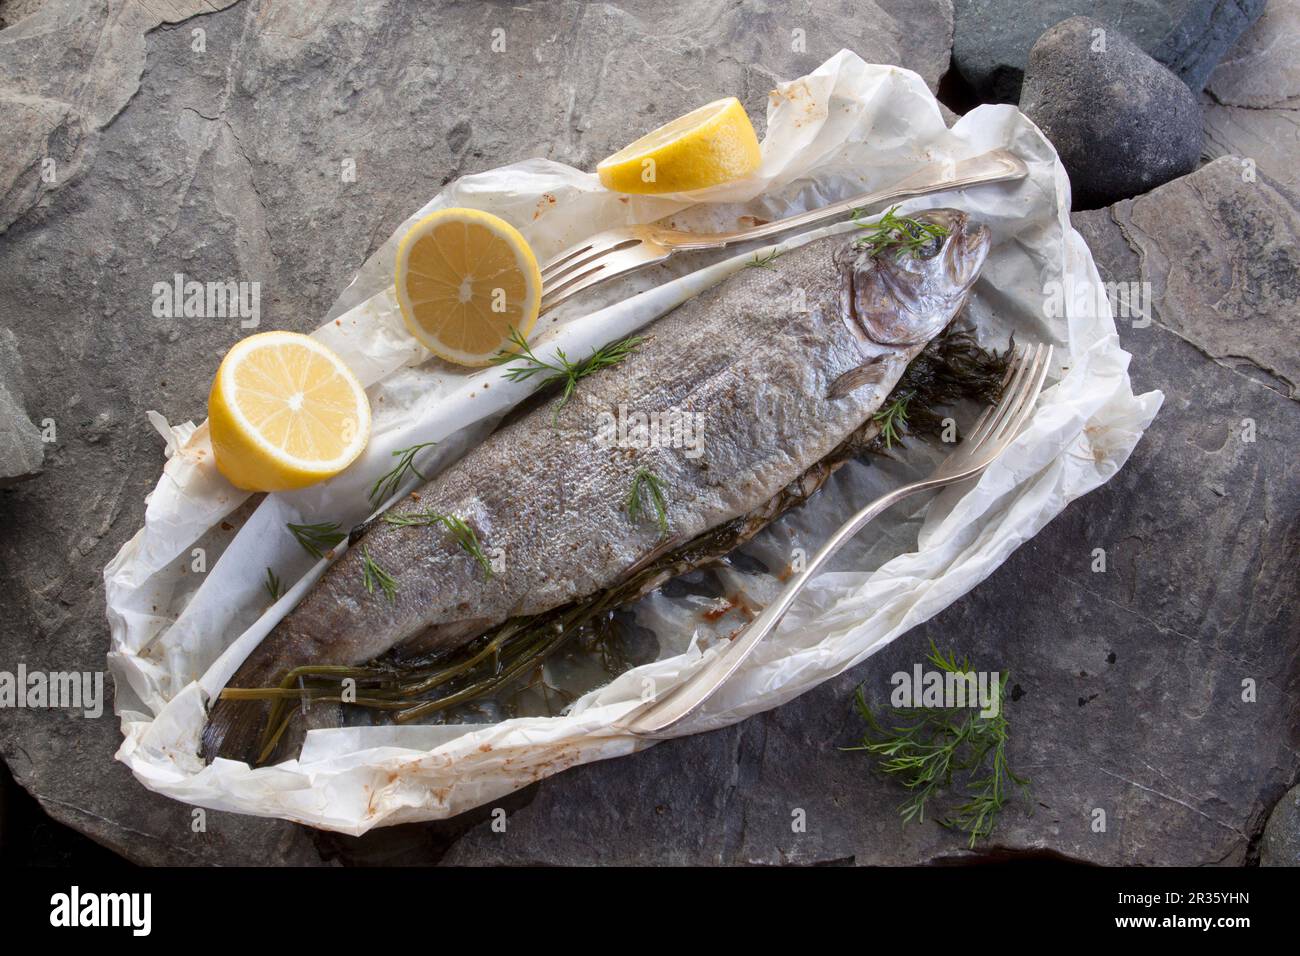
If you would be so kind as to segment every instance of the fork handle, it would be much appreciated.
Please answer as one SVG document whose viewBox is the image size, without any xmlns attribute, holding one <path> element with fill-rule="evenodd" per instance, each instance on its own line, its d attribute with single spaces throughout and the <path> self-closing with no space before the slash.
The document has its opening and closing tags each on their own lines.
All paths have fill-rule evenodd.
<svg viewBox="0 0 1300 956">
<path fill-rule="evenodd" d="M 775 629 L 800 592 L 820 570 L 824 564 L 867 524 L 894 504 L 914 494 L 951 483 L 951 478 L 929 478 L 896 489 L 875 500 L 859 511 L 832 535 L 801 572 L 789 581 L 776 600 L 771 603 L 732 640 L 730 646 L 663 698 L 615 722 L 614 728 L 640 736 L 655 736 L 663 733 L 692 714 L 723 684 L 736 672 L 760 641 Z"/>
<path fill-rule="evenodd" d="M 738 242 L 764 238 L 838 218 L 859 208 L 973 185 L 1016 180 L 1027 175 L 1028 169 L 1024 162 L 1008 150 L 999 148 L 971 158 L 959 161 L 950 167 L 940 164 L 928 165 L 892 186 L 748 229 L 731 232 L 703 234 L 667 229 L 656 232 L 655 239 L 676 250 L 715 248 Z"/>
</svg>

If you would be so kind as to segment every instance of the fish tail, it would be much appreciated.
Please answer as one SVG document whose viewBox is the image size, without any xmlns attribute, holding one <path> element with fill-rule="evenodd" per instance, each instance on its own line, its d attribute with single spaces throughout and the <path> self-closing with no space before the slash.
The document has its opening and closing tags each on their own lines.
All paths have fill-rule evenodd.
<svg viewBox="0 0 1300 956">
<path fill-rule="evenodd" d="M 253 766 L 260 762 L 263 740 L 273 708 L 271 701 L 253 700 L 232 700 L 218 697 L 210 707 L 208 719 L 201 736 L 200 754 L 208 763 L 217 757 L 244 761 Z M 231 679 L 228 687 L 264 687 L 277 685 L 276 668 L 264 666 L 250 659 Z M 275 709 L 281 717 L 291 716 L 294 708 L 279 707 Z"/>
<path fill-rule="evenodd" d="M 260 744 L 269 714 L 270 706 L 264 702 L 224 700 L 219 698 L 213 705 L 201 737 L 201 755 L 207 763 L 218 757 L 244 761 L 252 765 L 256 764 L 260 755 Z"/>
</svg>

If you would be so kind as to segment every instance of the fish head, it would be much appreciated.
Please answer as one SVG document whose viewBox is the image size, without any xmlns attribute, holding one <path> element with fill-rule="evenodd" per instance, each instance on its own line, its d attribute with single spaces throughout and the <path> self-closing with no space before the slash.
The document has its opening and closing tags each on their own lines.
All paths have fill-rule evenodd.
<svg viewBox="0 0 1300 956">
<path fill-rule="evenodd" d="M 964 304 L 987 256 L 991 240 L 988 228 L 972 222 L 966 213 L 953 209 L 932 209 L 911 216 L 918 223 L 939 227 L 932 236 L 915 233 L 926 240 L 913 250 L 894 245 L 877 252 L 858 238 L 840 248 L 835 258 L 841 278 L 840 297 L 841 316 L 859 340 L 881 346 L 910 346 L 925 343 L 937 335 Z"/>
</svg>

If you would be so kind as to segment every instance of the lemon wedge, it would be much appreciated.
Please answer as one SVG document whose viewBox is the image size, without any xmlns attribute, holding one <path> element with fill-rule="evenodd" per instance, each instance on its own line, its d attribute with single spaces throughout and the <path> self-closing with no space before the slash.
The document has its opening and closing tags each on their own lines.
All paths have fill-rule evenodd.
<svg viewBox="0 0 1300 956">
<path fill-rule="evenodd" d="M 761 161 L 760 147 L 753 126 L 738 99 L 731 97 L 712 102 L 672 121 L 635 141 L 598 164 L 597 173 L 602 185 L 613 191 L 635 194 L 656 194 L 691 191 L 744 178 L 757 169 Z"/>
<path fill-rule="evenodd" d="M 497 352 L 508 344 L 512 327 L 526 338 L 534 326 L 540 306 L 542 283 L 537 260 L 522 235 L 508 223 L 494 215 L 472 209 L 455 208 L 436 211 L 413 225 L 402 239 L 397 250 L 395 277 L 396 294 L 407 329 L 435 355 L 462 366 L 487 366 Z"/>
<path fill-rule="evenodd" d="M 370 408 L 362 385 L 337 354 L 308 336 L 281 331 L 252 335 L 233 346 L 221 362 L 209 395 L 209 427 L 217 468 L 232 484 L 245 490 L 275 492 L 308 486 L 339 473 L 361 455 L 370 434 Z"/>
</svg>

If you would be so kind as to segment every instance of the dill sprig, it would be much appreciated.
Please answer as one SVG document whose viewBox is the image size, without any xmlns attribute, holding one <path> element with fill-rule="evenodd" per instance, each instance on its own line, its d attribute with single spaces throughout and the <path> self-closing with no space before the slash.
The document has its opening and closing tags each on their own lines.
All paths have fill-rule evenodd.
<svg viewBox="0 0 1300 956">
<path fill-rule="evenodd" d="M 901 442 L 902 434 L 901 429 L 907 425 L 907 412 L 908 404 L 914 395 L 914 390 L 904 393 L 884 408 L 873 414 L 873 420 L 880 425 L 880 436 L 884 438 L 886 448 L 890 448 L 895 440 Z"/>
<path fill-rule="evenodd" d="M 506 378 L 511 381 L 524 381 L 543 373 L 548 373 L 538 384 L 538 391 L 560 382 L 561 395 L 553 416 L 553 423 L 558 421 L 559 412 L 571 397 L 579 380 L 601 369 L 617 365 L 645 340 L 642 336 L 633 336 L 598 348 L 588 357 L 577 362 L 570 361 L 564 351 L 557 349 L 556 354 L 559 364 L 553 364 L 542 360 L 536 356 L 518 329 L 511 327 L 509 340 L 515 347 L 514 351 L 501 350 L 492 360 L 492 364 L 499 365 L 520 359 L 524 364 L 506 369 Z"/>
<path fill-rule="evenodd" d="M 400 486 L 408 471 L 424 481 L 428 480 L 413 464 L 416 454 L 424 448 L 433 446 L 438 443 L 431 441 L 417 444 L 406 448 L 393 451 L 391 456 L 399 458 L 398 464 L 391 470 L 378 478 L 369 491 L 368 497 L 372 507 L 376 507 L 392 496 Z"/>
<path fill-rule="evenodd" d="M 491 565 L 480 546 L 474 529 L 460 517 L 453 515 L 442 515 L 442 525 L 454 536 L 461 548 L 477 561 L 487 577 L 491 578 L 493 574 Z"/>
<path fill-rule="evenodd" d="M 318 560 L 324 557 L 325 552 L 342 542 L 347 537 L 337 522 L 322 522 L 311 524 L 301 524 L 287 523 L 287 526 L 301 547 L 310 555 Z"/>
<path fill-rule="evenodd" d="M 403 515 L 385 514 L 384 522 L 396 526 L 421 526 L 440 525 L 453 535 L 460 547 L 468 553 L 480 566 L 487 577 L 491 578 L 493 574 L 491 564 L 481 547 L 474 529 L 463 519 L 457 516 L 428 511 L 424 511 Z"/>
<path fill-rule="evenodd" d="M 264 586 L 270 596 L 273 603 L 279 600 L 284 593 L 281 581 L 269 566 L 266 570 L 266 578 L 264 582 Z"/>
<path fill-rule="evenodd" d="M 964 801 L 939 821 L 943 826 L 969 833 L 969 847 L 990 835 L 1001 810 L 1012 795 L 1014 785 L 1027 792 L 1030 782 L 1011 771 L 1006 755 L 1010 726 L 1004 709 L 1009 673 L 999 674 L 997 715 L 984 718 L 976 708 L 923 708 L 893 709 L 899 724 L 886 728 L 873 714 L 860 687 L 856 696 L 856 708 L 868 726 L 860 746 L 846 749 L 865 751 L 878 759 L 881 771 L 901 782 L 911 795 L 897 808 L 904 822 L 924 821 L 928 802 L 953 785 L 955 775 L 966 774 Z M 970 673 L 969 660 L 958 661 L 951 651 L 945 658 L 932 644 L 928 660 L 945 673 Z"/>
<path fill-rule="evenodd" d="M 651 502 L 655 510 L 655 520 L 662 534 L 667 534 L 669 528 L 666 502 L 661 481 L 645 467 L 640 467 L 634 475 L 625 507 L 630 519 L 637 522 L 644 513 L 643 502 L 643 493 L 648 490 Z"/>
<path fill-rule="evenodd" d="M 895 205 L 882 215 L 877 222 L 869 224 L 860 222 L 864 214 L 859 210 L 854 210 L 852 218 L 866 228 L 872 228 L 871 232 L 854 241 L 855 247 L 870 247 L 874 256 L 893 248 L 897 259 L 906 253 L 917 254 L 934 240 L 945 238 L 950 231 L 942 226 L 908 217 L 894 215 L 899 206 Z"/>
<path fill-rule="evenodd" d="M 745 266 L 749 268 L 772 268 L 775 261 L 780 255 L 780 251 L 774 248 L 770 252 L 767 256 L 761 256 L 756 252 L 753 259 L 745 263 Z"/>
<path fill-rule="evenodd" d="M 363 584 L 368 593 L 373 594 L 376 586 L 380 588 L 390 602 L 394 601 L 397 588 L 395 579 L 380 567 L 371 557 L 367 547 L 363 545 L 362 554 Z"/>
</svg>

